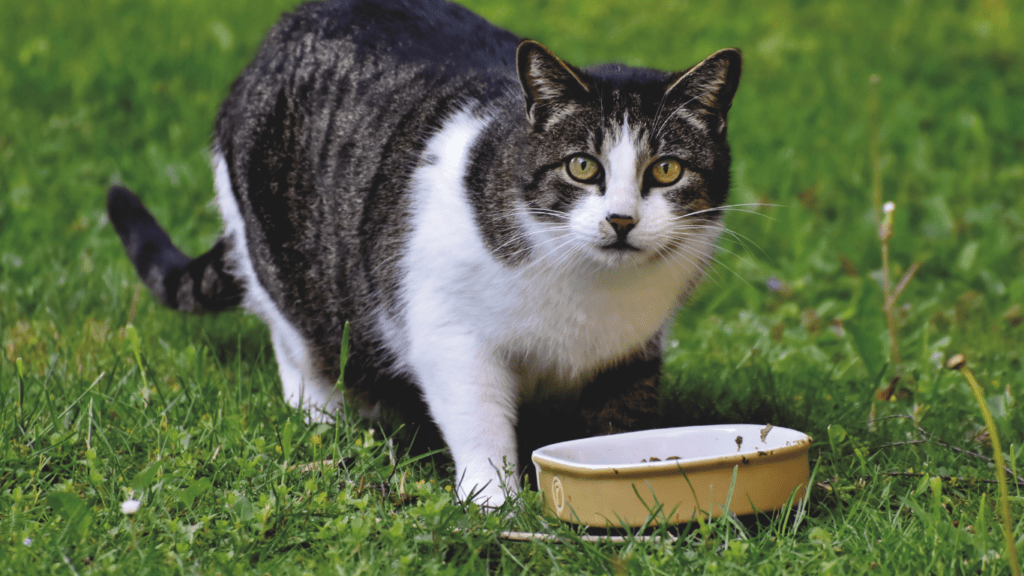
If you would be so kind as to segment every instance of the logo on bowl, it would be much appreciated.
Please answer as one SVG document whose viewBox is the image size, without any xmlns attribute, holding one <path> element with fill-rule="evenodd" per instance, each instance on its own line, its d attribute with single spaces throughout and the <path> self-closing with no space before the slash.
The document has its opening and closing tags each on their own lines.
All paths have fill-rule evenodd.
<svg viewBox="0 0 1024 576">
<path fill-rule="evenodd" d="M 551 496 L 556 512 L 561 513 L 565 503 L 565 499 L 563 487 L 560 479 L 556 476 L 552 478 L 551 489 Z"/>
</svg>

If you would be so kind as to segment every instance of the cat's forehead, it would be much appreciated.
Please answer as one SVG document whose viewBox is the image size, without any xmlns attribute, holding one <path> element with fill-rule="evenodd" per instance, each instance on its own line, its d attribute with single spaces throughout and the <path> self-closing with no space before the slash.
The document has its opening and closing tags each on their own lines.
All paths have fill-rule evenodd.
<svg viewBox="0 0 1024 576">
<path fill-rule="evenodd" d="M 659 114 L 659 108 L 664 104 L 668 75 L 653 70 L 625 68 L 621 73 L 618 65 L 604 65 L 598 69 L 599 74 L 593 75 L 595 92 L 590 103 L 600 108 L 603 119 L 610 124 L 606 127 L 621 126 L 629 117 L 635 120 L 652 119 Z M 609 66 L 614 66 L 614 73 L 609 73 Z"/>
<path fill-rule="evenodd" d="M 669 75 L 658 71 L 622 67 L 618 65 L 603 65 L 594 69 L 589 69 L 595 90 L 586 101 L 577 102 L 554 122 L 552 135 L 567 145 L 582 147 L 592 153 L 603 156 L 625 138 L 631 139 L 637 153 L 642 155 L 669 154 L 685 159 L 695 156 L 705 156 L 711 143 L 703 124 L 695 113 L 668 102 L 665 96 Z"/>
</svg>

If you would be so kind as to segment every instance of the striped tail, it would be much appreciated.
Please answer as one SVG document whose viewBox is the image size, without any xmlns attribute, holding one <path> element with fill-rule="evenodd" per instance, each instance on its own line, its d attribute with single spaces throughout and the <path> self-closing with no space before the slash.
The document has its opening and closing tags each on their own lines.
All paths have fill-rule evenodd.
<svg viewBox="0 0 1024 576">
<path fill-rule="evenodd" d="M 168 236 L 138 198 L 129 190 L 120 186 L 113 186 L 109 189 L 107 206 L 109 217 L 140 277 L 155 297 L 170 308 L 188 312 L 214 312 L 237 306 L 241 301 L 244 290 L 238 280 L 225 269 L 226 240 L 222 238 L 206 253 L 194 259 L 190 259 L 175 247 Z"/>
</svg>

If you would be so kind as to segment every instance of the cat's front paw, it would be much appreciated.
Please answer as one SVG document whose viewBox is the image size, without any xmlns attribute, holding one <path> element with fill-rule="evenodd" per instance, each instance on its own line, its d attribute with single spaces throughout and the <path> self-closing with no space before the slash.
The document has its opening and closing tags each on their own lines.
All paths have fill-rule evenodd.
<svg viewBox="0 0 1024 576">
<path fill-rule="evenodd" d="M 483 509 L 490 512 L 496 511 L 504 505 L 509 498 L 510 494 L 503 489 L 492 490 L 489 484 L 482 487 L 476 486 L 468 490 L 464 489 L 460 486 L 458 492 L 459 500 L 463 502 L 473 502 L 479 505 Z"/>
<path fill-rule="evenodd" d="M 460 501 L 465 502 L 473 502 L 479 505 L 485 510 L 493 512 L 503 507 L 507 501 L 519 492 L 519 484 L 514 471 L 507 466 L 503 469 L 496 466 L 489 466 L 490 472 L 473 474 L 464 468 L 457 479 L 457 494 Z"/>
</svg>

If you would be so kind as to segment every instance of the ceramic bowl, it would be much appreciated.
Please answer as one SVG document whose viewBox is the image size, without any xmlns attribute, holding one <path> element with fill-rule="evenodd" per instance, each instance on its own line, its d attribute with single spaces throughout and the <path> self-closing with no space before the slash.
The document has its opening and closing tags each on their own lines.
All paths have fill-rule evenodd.
<svg viewBox="0 0 1024 576">
<path fill-rule="evenodd" d="M 808 450 L 813 438 L 797 430 L 752 424 L 668 428 L 595 437 L 549 445 L 532 452 L 546 512 L 565 521 L 591 526 L 633 527 L 663 523 L 676 524 L 723 514 L 728 499 L 729 510 L 738 515 L 777 510 L 803 497 L 809 478 Z M 735 484 L 730 500 L 729 493 L 735 470 Z"/>
</svg>

